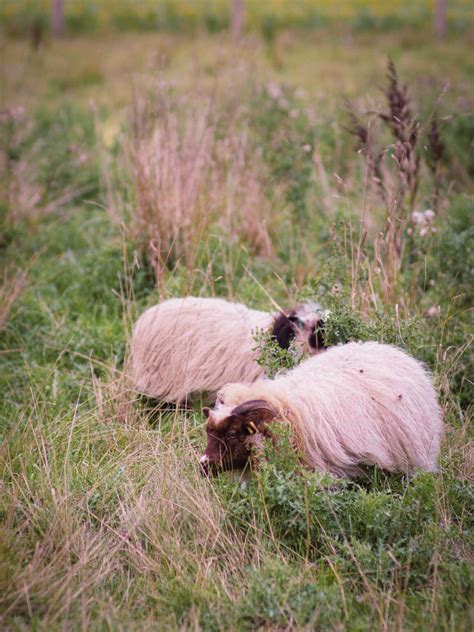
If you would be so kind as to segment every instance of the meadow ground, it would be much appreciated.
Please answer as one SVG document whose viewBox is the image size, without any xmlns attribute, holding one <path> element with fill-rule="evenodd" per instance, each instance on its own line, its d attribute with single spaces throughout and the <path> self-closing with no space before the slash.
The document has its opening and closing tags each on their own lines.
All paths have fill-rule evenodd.
<svg viewBox="0 0 474 632">
<path fill-rule="evenodd" d="M 234 46 L 225 33 L 185 35 L 162 33 L 83 35 L 46 43 L 36 52 L 25 39 L 2 39 L 0 255 L 3 271 L 0 309 L 1 469 L 0 603 L 3 630 L 105 629 L 312 630 L 465 630 L 473 628 L 471 361 L 472 319 L 474 133 L 472 35 L 468 30 L 435 43 L 430 34 L 407 29 L 383 33 L 339 31 L 298 32 L 287 30 L 265 40 L 251 34 Z M 162 298 L 189 294 L 227 297 L 265 310 L 311 296 L 331 311 L 326 330 L 327 343 L 374 339 L 400 344 L 431 367 L 447 425 L 438 474 L 419 473 L 411 480 L 374 471 L 356 482 L 330 480 L 311 472 L 293 473 L 299 466 L 285 446 L 245 483 L 225 475 L 209 481 L 201 476 L 196 460 L 206 440 L 201 409 L 162 411 L 133 393 L 128 377 L 127 349 L 132 323 L 144 308 Z M 268 341 L 259 341 L 263 361 L 273 373 L 292 358 L 275 356 Z"/>
</svg>

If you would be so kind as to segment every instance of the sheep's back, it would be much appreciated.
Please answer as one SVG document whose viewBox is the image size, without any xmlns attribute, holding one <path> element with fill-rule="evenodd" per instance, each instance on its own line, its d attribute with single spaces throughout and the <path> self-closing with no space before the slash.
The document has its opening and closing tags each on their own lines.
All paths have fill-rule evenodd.
<svg viewBox="0 0 474 632">
<path fill-rule="evenodd" d="M 277 379 L 271 386 L 272 392 L 283 394 L 291 409 L 295 411 L 294 419 L 306 450 L 315 466 L 347 474 L 356 463 L 376 464 L 388 470 L 409 471 L 416 467 L 435 470 L 442 430 L 442 421 L 435 390 L 428 372 L 419 362 L 398 348 L 378 343 L 350 343 L 329 350 L 306 361 L 285 376 Z"/>
<path fill-rule="evenodd" d="M 139 392 L 168 401 L 181 401 L 191 393 L 201 391 L 217 391 L 226 381 L 253 381 L 263 374 L 261 367 L 255 362 L 255 341 L 252 334 L 256 329 L 269 327 L 272 317 L 268 313 L 250 310 L 243 305 L 218 299 L 188 297 L 183 299 L 171 299 L 146 310 L 138 320 L 134 330 L 132 342 L 132 368 L 135 387 Z"/>
</svg>

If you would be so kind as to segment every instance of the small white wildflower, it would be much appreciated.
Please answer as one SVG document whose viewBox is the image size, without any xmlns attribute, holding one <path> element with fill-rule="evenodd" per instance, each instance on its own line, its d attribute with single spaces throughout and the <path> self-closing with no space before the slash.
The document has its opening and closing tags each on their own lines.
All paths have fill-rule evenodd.
<svg viewBox="0 0 474 632">
<path fill-rule="evenodd" d="M 20 121 L 24 118 L 25 114 L 25 108 L 22 106 L 17 106 L 11 109 L 11 116 L 14 121 Z"/>
<path fill-rule="evenodd" d="M 439 305 L 435 306 L 433 305 L 427 310 L 426 315 L 427 317 L 432 318 L 436 318 L 440 316 L 441 310 L 440 306 Z"/>
<path fill-rule="evenodd" d="M 411 218 L 414 224 L 420 225 L 424 223 L 424 215 L 423 213 L 418 211 L 414 211 L 412 214 Z"/>
<path fill-rule="evenodd" d="M 269 83 L 267 87 L 267 91 L 270 97 L 276 100 L 280 97 L 282 93 L 279 85 L 275 83 Z"/>
<path fill-rule="evenodd" d="M 328 309 L 324 310 L 324 319 L 329 319 L 330 315 L 331 315 L 332 311 Z"/>
<path fill-rule="evenodd" d="M 419 228 L 419 236 L 424 237 L 431 233 L 435 233 L 437 229 L 432 225 L 436 217 L 436 213 L 431 209 L 427 209 L 421 212 L 417 211 L 413 212 L 411 218 L 414 224 L 416 224 Z"/>
<path fill-rule="evenodd" d="M 436 214 L 433 210 L 429 209 L 428 209 L 424 211 L 424 218 L 426 222 L 431 223 L 435 218 Z"/>
<path fill-rule="evenodd" d="M 303 146 L 303 150 L 307 153 L 311 152 L 312 148 L 312 146 L 308 144 L 306 144 Z"/>
</svg>

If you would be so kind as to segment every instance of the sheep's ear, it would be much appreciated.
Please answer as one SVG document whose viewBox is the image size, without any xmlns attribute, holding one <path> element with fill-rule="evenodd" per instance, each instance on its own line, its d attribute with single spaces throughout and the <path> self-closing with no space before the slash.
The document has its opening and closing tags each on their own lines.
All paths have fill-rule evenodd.
<svg viewBox="0 0 474 632">
<path fill-rule="evenodd" d="M 244 427 L 246 433 L 249 434 L 256 434 L 258 431 L 257 427 L 253 421 L 247 421 Z"/>
<path fill-rule="evenodd" d="M 208 407 L 203 407 L 202 411 L 206 419 L 208 418 L 211 411 L 212 410 Z"/>
<path fill-rule="evenodd" d="M 247 434 L 254 434 L 257 432 L 262 432 L 262 428 L 265 423 L 271 421 L 275 418 L 276 414 L 275 410 L 269 403 L 264 400 L 250 400 L 236 407 L 231 413 L 233 417 L 241 417 L 243 428 Z"/>
</svg>

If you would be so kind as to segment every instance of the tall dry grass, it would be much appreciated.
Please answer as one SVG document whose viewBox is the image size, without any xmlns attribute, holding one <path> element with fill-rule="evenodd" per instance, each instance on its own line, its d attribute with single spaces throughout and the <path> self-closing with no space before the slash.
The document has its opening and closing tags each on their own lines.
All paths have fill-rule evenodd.
<svg viewBox="0 0 474 632">
<path fill-rule="evenodd" d="M 69 420 L 57 416 L 46 430 L 42 422 L 46 405 L 39 392 L 32 392 L 29 417 L 10 431 L 9 444 L 3 444 L 1 456 L 3 532 L 2 555 L 14 547 L 15 557 L 3 559 L 0 579 L 2 616 L 39 617 L 44 629 L 57 627 L 67 620 L 76 620 L 81 629 L 88 629 L 92 622 L 123 619 L 123 627 L 127 629 L 127 610 L 131 621 L 153 602 L 163 624 L 172 626 L 176 619 L 173 604 L 168 604 L 168 587 L 181 584 L 183 593 L 207 595 L 211 602 L 224 598 L 232 600 L 240 594 L 244 571 L 250 564 L 261 565 L 265 558 L 265 535 L 251 525 L 246 535 L 235 532 L 226 519 L 226 510 L 218 494 L 199 471 L 196 437 L 203 430 L 192 418 L 187 425 L 177 411 L 159 423 L 169 423 L 168 431 L 157 432 L 150 427 L 148 418 L 133 405 L 135 398 L 112 369 L 109 380 L 94 385 L 98 406 L 87 411 L 77 406 Z M 9 454 L 21 444 L 30 446 L 28 450 L 11 461 Z M 118 409 L 128 409 L 128 421 L 116 415 Z"/>
<path fill-rule="evenodd" d="M 134 138 L 131 152 L 134 174 L 136 206 L 132 213 L 131 228 L 134 238 L 145 247 L 159 285 L 166 268 L 173 268 L 178 262 L 192 269 L 200 245 L 208 239 L 210 231 L 216 231 L 231 242 L 242 240 L 253 254 L 269 257 L 274 253 L 271 232 L 278 219 L 265 192 L 266 168 L 252 140 L 248 116 L 237 98 L 221 101 L 217 98 L 215 86 L 212 95 L 196 93 L 183 97 L 174 96 L 169 87 L 162 84 L 158 95 L 144 101 L 136 100 L 134 111 Z M 248 93 L 248 85 L 240 78 L 242 91 Z"/>
<path fill-rule="evenodd" d="M 351 104 L 347 105 L 349 120 L 348 130 L 355 139 L 355 150 L 363 158 L 365 169 L 363 204 L 360 220 L 361 228 L 352 258 L 355 262 L 354 280 L 357 276 L 360 262 L 367 256 L 364 243 L 370 242 L 373 246 L 367 289 L 354 287 L 355 294 L 371 296 L 375 306 L 376 285 L 384 302 L 397 305 L 408 313 L 414 308 L 417 297 L 407 296 L 401 285 L 401 277 L 405 271 L 413 244 L 412 236 L 417 223 L 422 225 L 420 230 L 428 235 L 433 229 L 432 222 L 437 214 L 429 210 L 425 218 L 422 205 L 427 201 L 419 196 L 422 168 L 420 146 L 422 141 L 426 141 L 424 152 L 425 161 L 433 177 L 433 190 L 430 197 L 436 210 L 440 211 L 448 206 L 442 190 L 443 181 L 441 165 L 445 150 L 436 117 L 436 109 L 446 89 L 442 91 L 427 120 L 422 121 L 411 96 L 407 85 L 402 83 L 393 60 L 388 60 L 386 85 L 382 91 L 386 109 L 371 110 L 363 121 Z"/>
</svg>

